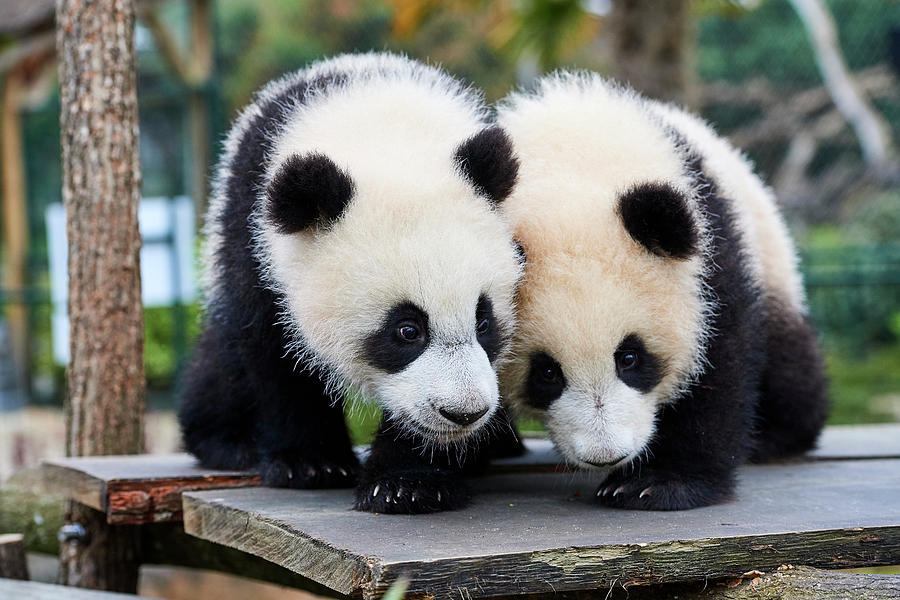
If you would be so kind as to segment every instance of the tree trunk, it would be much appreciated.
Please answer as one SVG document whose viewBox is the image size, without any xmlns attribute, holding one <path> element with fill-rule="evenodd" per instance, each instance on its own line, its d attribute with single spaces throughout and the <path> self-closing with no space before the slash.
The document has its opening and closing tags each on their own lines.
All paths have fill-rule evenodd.
<svg viewBox="0 0 900 600">
<path fill-rule="evenodd" d="M 70 339 L 70 357 L 66 406 L 68 455 L 130 454 L 143 451 L 142 421 L 144 406 L 143 336 L 139 257 L 141 243 L 137 219 L 140 194 L 140 180 L 134 42 L 134 9 L 132 0 L 57 0 L 57 41 L 60 70 L 63 171 L 63 198 L 67 215 Z M 65 584 L 134 593 L 136 589 L 139 543 L 136 528 L 107 526 L 103 514 L 71 502 L 61 536 L 65 540 L 61 548 L 60 581 Z"/>
<path fill-rule="evenodd" d="M 614 0 L 610 20 L 610 29 L 613 37 L 612 55 L 616 78 L 650 97 L 690 105 L 692 99 L 689 94 L 693 77 L 693 31 L 691 15 L 691 2 L 687 0 Z"/>
<path fill-rule="evenodd" d="M 20 115 L 20 98 L 24 90 L 20 68 L 13 68 L 8 71 L 2 91 L 2 105 L 0 109 L 0 137 L 0 149 L 2 192 L 4 235 L 6 242 L 6 254 L 3 286 L 12 293 L 7 309 L 7 321 L 9 325 L 16 389 L 20 395 L 19 401 L 28 395 L 29 382 L 28 319 L 25 293 L 28 238 L 23 145 Z"/>
<path fill-rule="evenodd" d="M 16 579 L 21 580 L 28 580 L 29 578 L 26 560 L 24 537 L 20 534 L 4 534 L 0 536 L 0 578 Z"/>
</svg>

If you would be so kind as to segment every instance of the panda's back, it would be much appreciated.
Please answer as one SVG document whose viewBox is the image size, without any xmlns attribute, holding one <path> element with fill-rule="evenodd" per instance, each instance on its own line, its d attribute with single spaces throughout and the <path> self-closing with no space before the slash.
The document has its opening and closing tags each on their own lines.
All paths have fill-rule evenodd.
<svg viewBox="0 0 900 600">
<path fill-rule="evenodd" d="M 691 150 L 701 156 L 706 175 L 711 178 L 731 206 L 741 238 L 747 269 L 756 277 L 764 293 L 786 304 L 794 311 L 802 314 L 806 312 L 804 291 L 798 269 L 795 249 L 772 192 L 754 172 L 750 161 L 725 139 L 717 134 L 710 125 L 698 117 L 672 105 L 655 102 L 647 102 L 648 109 L 658 115 L 686 141 Z"/>
</svg>

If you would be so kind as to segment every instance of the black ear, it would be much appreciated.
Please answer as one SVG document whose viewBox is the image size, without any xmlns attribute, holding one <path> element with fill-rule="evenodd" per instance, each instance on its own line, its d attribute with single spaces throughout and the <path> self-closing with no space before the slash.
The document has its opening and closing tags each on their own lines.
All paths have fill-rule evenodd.
<svg viewBox="0 0 900 600">
<path fill-rule="evenodd" d="M 283 234 L 295 233 L 318 223 L 327 225 L 338 219 L 353 196 L 354 190 L 353 180 L 328 158 L 321 154 L 312 153 L 304 156 L 292 155 L 280 167 L 267 188 L 268 205 L 267 216 Z"/>
<path fill-rule="evenodd" d="M 490 126 L 476 134 L 461 144 L 455 154 L 455 160 L 468 180 L 495 205 L 503 201 L 512 191 L 517 178 L 519 162 L 514 154 L 512 142 L 504 130 L 497 126 Z"/>
<path fill-rule="evenodd" d="M 680 259 L 686 259 L 696 254 L 700 248 L 700 233 L 688 205 L 688 200 L 681 192 L 664 183 L 643 183 L 632 188 L 620 197 L 618 209 L 624 226 L 634 240 L 641 244 L 651 252 L 659 256 Z"/>
</svg>

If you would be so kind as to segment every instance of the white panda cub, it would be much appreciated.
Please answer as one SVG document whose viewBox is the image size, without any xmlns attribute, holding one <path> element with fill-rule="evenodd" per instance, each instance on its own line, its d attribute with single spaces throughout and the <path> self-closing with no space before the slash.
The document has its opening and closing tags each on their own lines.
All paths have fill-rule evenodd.
<svg viewBox="0 0 900 600">
<path fill-rule="evenodd" d="M 814 445 L 826 417 L 826 385 L 816 335 L 809 324 L 795 252 L 773 197 L 744 158 L 705 123 L 679 109 L 646 100 L 630 90 L 590 73 L 560 73 L 540 80 L 534 91 L 513 93 L 499 105 L 498 122 L 511 137 L 520 166 L 516 187 L 503 206 L 526 257 L 526 272 L 517 296 L 518 324 L 513 344 L 514 358 L 501 371 L 501 394 L 523 410 L 538 413 L 564 457 L 579 466 L 604 468 L 606 476 L 595 498 L 609 506 L 643 509 L 683 509 L 725 501 L 733 493 L 735 468 L 747 459 L 766 460 L 806 451 Z"/>
<path fill-rule="evenodd" d="M 358 480 L 356 509 L 412 513 L 457 508 L 467 501 L 466 487 L 456 477 L 476 456 L 461 450 L 492 430 L 504 431 L 494 364 L 502 358 L 512 332 L 514 290 L 523 268 L 507 222 L 496 207 L 510 192 L 518 170 L 507 136 L 491 122 L 480 94 L 439 70 L 400 56 L 376 53 L 327 59 L 266 85 L 230 131 L 216 176 L 208 223 L 208 294 L 206 323 L 187 374 L 180 416 L 185 444 L 207 467 L 258 469 L 267 485 L 295 487 L 347 486 L 357 481 L 358 464 L 347 433 L 339 398 L 346 389 L 379 401 L 386 416 Z M 517 450 L 514 434 L 507 447 Z"/>
</svg>

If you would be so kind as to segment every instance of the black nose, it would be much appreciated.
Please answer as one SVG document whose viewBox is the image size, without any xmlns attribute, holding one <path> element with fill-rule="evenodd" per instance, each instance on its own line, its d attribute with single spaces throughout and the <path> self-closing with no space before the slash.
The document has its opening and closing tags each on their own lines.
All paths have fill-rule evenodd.
<svg viewBox="0 0 900 600">
<path fill-rule="evenodd" d="M 439 409 L 439 413 L 444 417 L 454 423 L 463 426 L 468 425 L 478 420 L 489 410 L 486 406 L 485 408 L 471 412 L 461 411 L 453 411 L 442 408 Z"/>
</svg>

